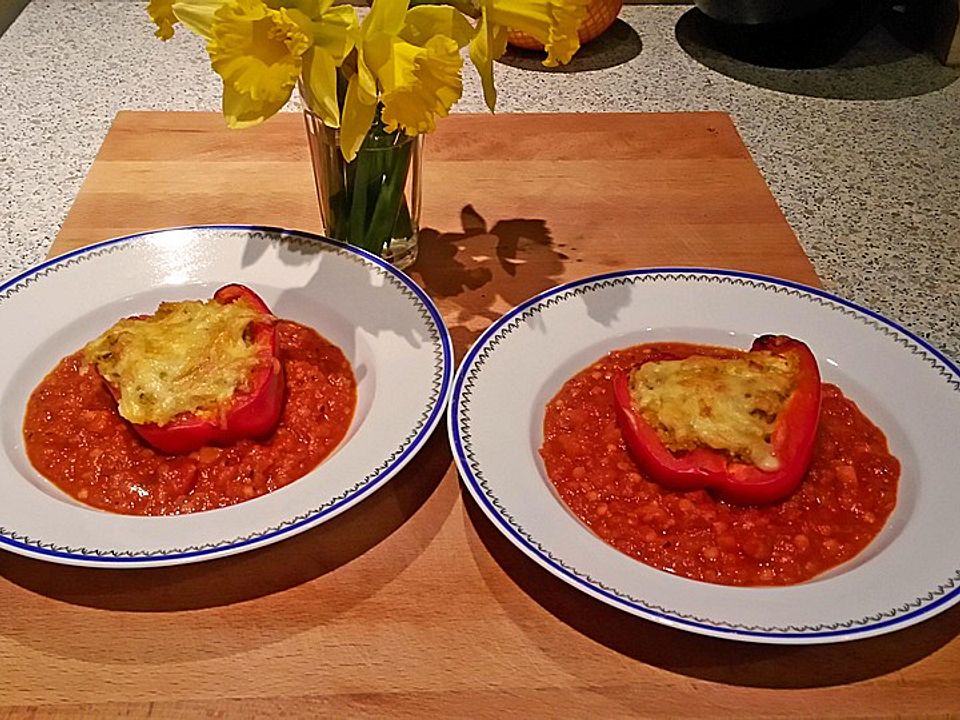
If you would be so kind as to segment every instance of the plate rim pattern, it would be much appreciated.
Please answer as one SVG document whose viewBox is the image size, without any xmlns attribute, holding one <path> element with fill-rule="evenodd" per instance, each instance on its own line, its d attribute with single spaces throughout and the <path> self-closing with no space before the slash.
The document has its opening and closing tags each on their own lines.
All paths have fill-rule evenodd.
<svg viewBox="0 0 960 720">
<path fill-rule="evenodd" d="M 353 261 L 373 263 L 387 280 L 414 303 L 429 332 L 429 341 L 433 349 L 433 374 L 431 391 L 425 406 L 412 430 L 381 464 L 350 488 L 316 508 L 296 515 L 268 528 L 246 535 L 183 548 L 165 548 L 143 552 L 124 550 L 63 546 L 29 537 L 0 525 L 0 543 L 30 554 L 50 558 L 108 565 L 127 563 L 160 563 L 228 554 L 268 541 L 274 541 L 295 533 L 344 510 L 381 487 L 416 454 L 429 437 L 443 415 L 452 385 L 452 342 L 440 312 L 430 297 L 407 275 L 379 257 L 360 248 L 313 233 L 265 225 L 233 224 L 206 224 L 171 227 L 135 233 L 98 242 L 49 259 L 15 276 L 0 286 L 0 308 L 6 299 L 46 277 L 66 268 L 106 254 L 129 248 L 154 236 L 177 231 L 222 231 L 244 233 L 270 244 L 297 247 L 318 246 Z"/>
<path fill-rule="evenodd" d="M 776 277 L 740 271 L 691 267 L 657 267 L 609 272 L 575 280 L 542 292 L 504 314 L 481 335 L 460 364 L 449 401 L 448 430 L 458 468 L 471 494 L 495 525 L 520 549 L 557 576 L 584 591 L 636 615 L 719 636 L 759 640 L 794 639 L 849 639 L 914 621 L 937 608 L 960 600 L 960 568 L 934 588 L 904 604 L 863 617 L 813 625 L 754 625 L 729 622 L 663 607 L 611 587 L 557 557 L 518 523 L 492 492 L 471 446 L 471 423 L 468 406 L 478 374 L 496 346 L 543 310 L 599 287 L 663 281 L 701 282 L 749 287 L 793 296 L 815 303 L 864 323 L 883 333 L 929 364 L 956 393 L 960 394 L 960 368 L 933 346 L 902 326 L 876 312 L 824 290 Z"/>
</svg>

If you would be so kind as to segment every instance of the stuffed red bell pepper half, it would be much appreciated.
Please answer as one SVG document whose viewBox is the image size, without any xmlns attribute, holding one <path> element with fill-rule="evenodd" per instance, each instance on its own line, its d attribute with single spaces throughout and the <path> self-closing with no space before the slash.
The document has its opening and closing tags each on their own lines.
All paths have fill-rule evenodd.
<svg viewBox="0 0 960 720">
<path fill-rule="evenodd" d="M 769 504 L 790 496 L 802 482 L 810 462 L 816 437 L 821 401 L 821 379 L 816 359 L 806 344 L 786 336 L 764 335 L 755 341 L 750 350 L 724 358 L 693 355 L 682 359 L 643 363 L 613 379 L 617 416 L 628 451 L 648 479 L 675 490 L 708 489 L 724 500 L 740 504 Z"/>
<path fill-rule="evenodd" d="M 277 425 L 282 409 L 285 387 L 276 334 L 276 319 L 259 295 L 243 285 L 231 284 L 218 289 L 211 300 L 162 303 L 154 315 L 124 318 L 84 348 L 86 361 L 97 369 L 117 403 L 119 412 L 142 439 L 159 451 L 170 454 L 185 454 L 209 445 L 225 446 L 246 438 L 259 438 L 269 434 Z"/>
</svg>

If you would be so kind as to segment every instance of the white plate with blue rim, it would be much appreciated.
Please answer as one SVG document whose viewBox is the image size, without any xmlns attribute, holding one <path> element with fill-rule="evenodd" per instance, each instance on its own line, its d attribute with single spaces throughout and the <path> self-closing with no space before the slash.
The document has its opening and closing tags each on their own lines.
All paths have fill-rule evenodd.
<svg viewBox="0 0 960 720">
<path fill-rule="evenodd" d="M 956 513 L 960 503 L 960 370 L 949 358 L 909 331 L 874 312 L 820 290 L 769 277 L 718 270 L 665 268 L 617 272 L 588 278 L 551 289 L 506 313 L 479 338 L 460 365 L 451 396 L 448 429 L 457 465 L 469 493 L 497 529 L 533 561 L 587 595 L 636 616 L 685 631 L 741 641 L 782 644 L 828 643 L 870 637 L 905 628 L 936 615 L 960 600 L 960 535 L 956 531 Z M 818 358 L 824 381 L 838 385 L 884 433 L 902 468 L 896 507 L 877 537 L 856 557 L 810 581 L 782 587 L 732 587 L 689 580 L 645 565 L 605 543 L 567 509 L 554 490 L 539 457 L 545 406 L 568 379 L 612 350 L 646 342 L 681 341 L 748 348 L 756 336 L 767 333 L 784 334 L 806 341 Z"/>
<path fill-rule="evenodd" d="M 151 567 L 209 560 L 260 547 L 297 534 L 342 513 L 387 483 L 423 446 L 443 414 L 453 375 L 452 346 L 442 318 L 429 297 L 406 275 L 367 252 L 313 235 L 274 228 L 226 225 L 176 228 L 114 239 L 62 255 L 0 285 L 0 335 L 18 340 L 6 345 L 0 357 L 0 393 L 3 421 L 0 459 L 0 548 L 38 559 L 75 565 L 120 568 Z M 356 412 L 346 436 L 337 449 L 308 475 L 264 496 L 229 507 L 180 516 L 138 517 L 104 512 L 78 503 L 40 475 L 27 459 L 22 431 L 24 412 L 30 393 L 62 357 L 72 353 L 122 317 L 155 311 L 160 302 L 209 298 L 218 287 L 230 283 L 244 283 L 261 295 L 277 316 L 309 325 L 340 348 L 350 362 L 358 382 Z"/>
</svg>

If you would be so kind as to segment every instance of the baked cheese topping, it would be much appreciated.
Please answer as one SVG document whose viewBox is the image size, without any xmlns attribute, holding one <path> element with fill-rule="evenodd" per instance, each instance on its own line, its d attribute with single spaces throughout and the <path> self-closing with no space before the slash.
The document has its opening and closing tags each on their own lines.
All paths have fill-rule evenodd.
<svg viewBox="0 0 960 720">
<path fill-rule="evenodd" d="M 739 461 L 750 463 L 766 471 L 777 470 L 780 464 L 771 447 L 771 435 L 777 416 L 797 384 L 798 362 L 795 357 L 756 351 L 737 358 L 725 359 L 695 356 L 681 360 L 648 362 L 633 370 L 630 379 L 630 389 L 633 401 L 645 420 L 654 428 L 663 444 L 674 453 L 705 447 L 727 452 Z"/>
<path fill-rule="evenodd" d="M 105 379 L 120 390 L 119 413 L 128 421 L 139 424 L 153 423 L 164 425 L 179 414 L 188 412 L 214 418 L 225 401 L 246 383 L 258 360 L 258 349 L 247 336 L 246 331 L 251 321 L 263 315 L 242 300 L 225 304 L 211 300 L 162 303 L 154 316 L 122 319 L 84 348 L 85 359 L 96 367 Z"/>
</svg>

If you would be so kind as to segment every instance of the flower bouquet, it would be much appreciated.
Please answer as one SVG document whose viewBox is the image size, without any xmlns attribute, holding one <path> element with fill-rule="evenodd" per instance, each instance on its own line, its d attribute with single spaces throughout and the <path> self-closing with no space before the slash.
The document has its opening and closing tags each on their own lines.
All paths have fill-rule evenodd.
<svg viewBox="0 0 960 720">
<path fill-rule="evenodd" d="M 446 116 L 462 94 L 463 55 L 467 54 L 479 74 L 486 104 L 493 111 L 497 102 L 492 63 L 506 51 L 508 29 L 519 30 L 538 39 L 545 46 L 547 67 L 569 62 L 579 47 L 578 29 L 590 0 L 374 0 L 362 21 L 355 8 L 328 0 L 150 0 L 147 9 L 161 39 L 169 39 L 178 23 L 205 39 L 211 65 L 223 81 L 223 112 L 228 126 L 239 129 L 259 123 L 282 109 L 298 85 L 303 100 L 325 233 L 407 265 L 415 259 L 419 196 L 420 138 L 435 129 L 438 118 Z M 412 239 L 413 253 L 402 257 L 395 250 Z"/>
</svg>

